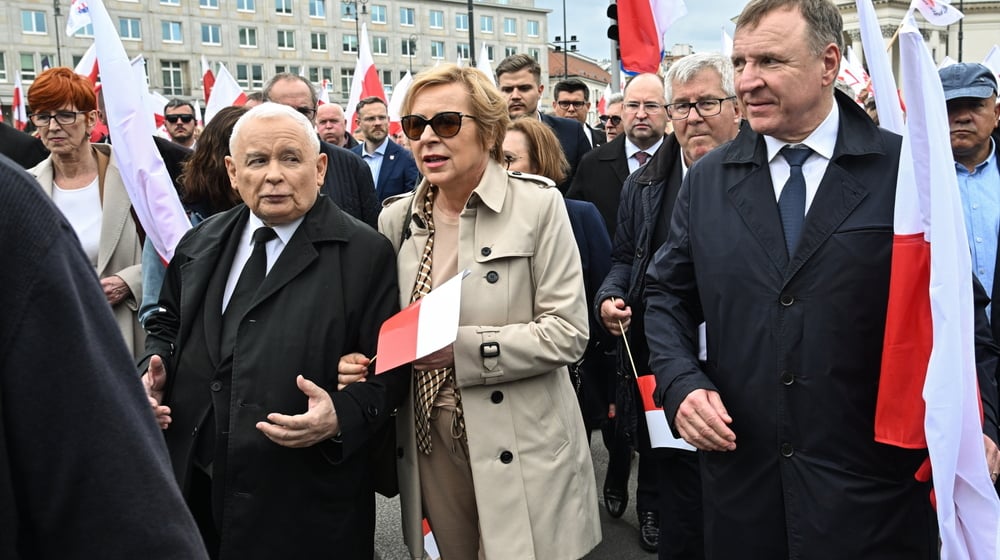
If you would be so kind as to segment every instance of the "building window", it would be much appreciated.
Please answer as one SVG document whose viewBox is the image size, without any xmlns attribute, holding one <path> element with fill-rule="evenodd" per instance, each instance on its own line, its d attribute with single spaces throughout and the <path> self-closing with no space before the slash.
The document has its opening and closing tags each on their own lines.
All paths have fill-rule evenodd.
<svg viewBox="0 0 1000 560">
<path fill-rule="evenodd" d="M 530 56 L 537 61 L 539 61 L 540 54 L 540 50 L 536 48 L 529 48 L 528 51 L 529 56 Z"/>
<path fill-rule="evenodd" d="M 387 24 L 387 7 L 384 5 L 373 5 L 371 8 L 371 19 L 372 23 L 383 24 Z"/>
<path fill-rule="evenodd" d="M 236 0 L 237 11 L 251 12 L 255 12 L 255 4 L 256 0 Z"/>
<path fill-rule="evenodd" d="M 326 4 L 325 0 L 309 0 L 309 16 L 315 18 L 326 18 Z"/>
<path fill-rule="evenodd" d="M 221 26 L 217 24 L 201 24 L 201 31 L 202 43 L 208 45 L 221 45 Z"/>
<path fill-rule="evenodd" d="M 292 15 L 292 0 L 275 0 L 275 13 L 282 15 Z"/>
<path fill-rule="evenodd" d="M 5 54 L 4 52 L 0 52 L 0 82 L 7 82 L 7 74 Z M 74 63 L 74 68 L 76 65 Z"/>
<path fill-rule="evenodd" d="M 527 35 L 531 37 L 538 37 L 540 33 L 540 26 L 539 21 L 535 20 L 527 20 Z"/>
<path fill-rule="evenodd" d="M 22 10 L 21 14 L 22 26 L 22 32 L 30 34 L 46 34 L 47 30 L 45 12 L 40 11 Z"/>
<path fill-rule="evenodd" d="M 388 38 L 386 37 L 374 36 L 372 40 L 371 48 L 374 55 L 388 55 Z"/>
<path fill-rule="evenodd" d="M 353 69 L 349 68 L 341 68 L 340 75 L 340 91 L 345 94 L 349 93 L 351 88 L 351 84 L 353 80 Z"/>
<path fill-rule="evenodd" d="M 431 41 L 430 50 L 431 54 L 431 58 L 436 59 L 444 59 L 444 41 Z"/>
<path fill-rule="evenodd" d="M 504 51 L 505 53 L 505 57 L 508 57 L 517 54 L 517 50 L 516 47 L 507 46 Z"/>
<path fill-rule="evenodd" d="M 470 49 L 468 43 L 457 43 L 457 54 L 458 58 L 466 60 L 470 59 Z"/>
<path fill-rule="evenodd" d="M 324 85 L 328 92 L 331 88 L 330 82 L 332 81 L 332 68 L 328 67 L 309 67 L 309 80 L 314 83 L 318 83 L 322 86 Z"/>
<path fill-rule="evenodd" d="M 236 79 L 239 86 L 244 89 L 253 91 L 258 90 L 263 88 L 263 64 L 236 64 Z"/>
<path fill-rule="evenodd" d="M 384 88 L 391 88 L 392 84 L 392 70 L 384 70 L 380 72 L 381 78 L 381 82 Z"/>
<path fill-rule="evenodd" d="M 297 65 L 275 65 L 275 73 L 287 73 L 291 74 L 300 75 L 300 67 Z"/>
<path fill-rule="evenodd" d="M 323 32 L 311 32 L 310 37 L 311 49 L 314 51 L 324 52 L 328 50 L 327 33 Z"/>
<path fill-rule="evenodd" d="M 219 9 L 219 0 L 199 0 L 199 6 L 202 8 L 215 9 Z"/>
<path fill-rule="evenodd" d="M 495 47 L 491 45 L 487 45 L 486 47 L 487 53 L 487 60 L 491 62 L 495 61 Z"/>
<path fill-rule="evenodd" d="M 124 40 L 141 40 L 141 24 L 139 18 L 123 18 L 119 18 L 119 29 L 120 37 Z"/>
<path fill-rule="evenodd" d="M 342 41 L 342 53 L 358 53 L 358 39 L 356 35 L 350 34 L 344 34 Z"/>
<path fill-rule="evenodd" d="M 456 31 L 468 31 L 469 27 L 469 21 L 467 13 L 456 13 Z"/>
<path fill-rule="evenodd" d="M 160 0 L 160 4 L 167 5 L 179 6 L 180 4 L 180 0 Z"/>
<path fill-rule="evenodd" d="M 291 50 L 295 48 L 294 35 L 294 30 L 277 30 L 277 45 L 278 49 L 287 50 Z"/>
<path fill-rule="evenodd" d="M 429 13 L 429 27 L 436 29 L 442 29 L 444 26 L 444 12 L 439 10 L 431 10 Z"/>
<path fill-rule="evenodd" d="M 400 8 L 400 25 L 407 26 L 413 26 L 415 23 L 415 12 L 414 8 Z"/>
<path fill-rule="evenodd" d="M 494 23 L 493 16 L 484 15 L 480 17 L 480 31 L 486 33 L 493 33 L 494 29 Z"/>
<path fill-rule="evenodd" d="M 164 43 L 182 43 L 182 33 L 181 22 L 171 21 L 161 21 L 162 39 Z"/>
<path fill-rule="evenodd" d="M 355 21 L 356 19 L 354 11 L 350 3 L 342 3 L 340 10 L 341 19 L 345 21 Z"/>
<path fill-rule="evenodd" d="M 415 56 L 417 48 L 416 40 L 406 39 L 402 39 L 401 46 L 401 55 L 409 57 Z"/>
<path fill-rule="evenodd" d="M 35 63 L 35 57 L 33 53 L 20 53 L 21 80 L 26 82 L 34 80 L 37 74 Z"/>
<path fill-rule="evenodd" d="M 184 94 L 183 71 L 183 63 L 179 61 L 162 61 L 161 64 L 163 84 L 163 94 L 167 96 L 179 96 Z"/>
<path fill-rule="evenodd" d="M 504 18 L 504 33 L 507 35 L 516 35 L 517 31 L 517 20 L 513 18 Z"/>
<path fill-rule="evenodd" d="M 257 30 L 256 28 L 248 27 L 242 27 L 238 29 L 239 41 L 239 46 L 243 48 L 258 48 Z"/>
</svg>

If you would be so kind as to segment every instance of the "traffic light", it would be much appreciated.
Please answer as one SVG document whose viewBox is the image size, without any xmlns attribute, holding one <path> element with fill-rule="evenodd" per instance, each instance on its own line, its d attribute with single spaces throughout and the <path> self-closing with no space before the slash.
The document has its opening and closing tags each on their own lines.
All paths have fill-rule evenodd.
<svg viewBox="0 0 1000 560">
<path fill-rule="evenodd" d="M 607 9 L 607 16 L 612 22 L 607 31 L 608 38 L 618 43 L 619 39 L 618 12 L 616 3 L 611 3 Z"/>
</svg>

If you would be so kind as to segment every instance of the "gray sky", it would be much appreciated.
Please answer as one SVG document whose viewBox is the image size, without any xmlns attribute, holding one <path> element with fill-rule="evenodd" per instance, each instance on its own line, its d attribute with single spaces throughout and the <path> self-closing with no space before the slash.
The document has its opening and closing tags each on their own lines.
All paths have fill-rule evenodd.
<svg viewBox="0 0 1000 560">
<path fill-rule="evenodd" d="M 569 36 L 576 35 L 579 41 L 576 48 L 584 55 L 598 60 L 610 58 L 610 42 L 606 36 L 608 21 L 605 15 L 609 0 L 535 0 L 535 6 L 553 10 L 548 17 L 548 42 L 563 34 L 563 3 L 568 7 L 567 29 L 565 34 Z M 679 20 L 667 31 L 665 49 L 670 50 L 675 43 L 691 44 L 697 52 L 721 50 L 722 26 L 732 36 L 734 26 L 730 20 L 739 14 L 747 0 L 686 0 L 688 14 Z"/>
</svg>

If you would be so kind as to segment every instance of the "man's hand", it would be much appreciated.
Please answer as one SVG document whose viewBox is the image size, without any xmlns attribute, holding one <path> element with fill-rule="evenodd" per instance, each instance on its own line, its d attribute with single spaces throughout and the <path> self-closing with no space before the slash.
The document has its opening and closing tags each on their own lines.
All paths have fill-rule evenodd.
<svg viewBox="0 0 1000 560">
<path fill-rule="evenodd" d="M 623 328 L 626 332 L 630 325 L 632 311 L 630 306 L 626 306 L 624 300 L 612 297 L 604 300 L 601 304 L 600 313 L 602 323 L 607 330 L 614 336 L 623 336 Z"/>
<path fill-rule="evenodd" d="M 1000 450 L 997 445 L 988 437 L 983 435 L 986 455 L 986 460 L 991 479 L 995 485 L 1000 475 Z"/>
<path fill-rule="evenodd" d="M 367 381 L 368 367 L 372 360 L 360 353 L 351 353 L 340 358 L 338 365 L 338 390 L 342 390 L 351 383 Z"/>
<path fill-rule="evenodd" d="M 413 362 L 413 367 L 418 370 L 427 371 L 454 366 L 454 361 L 453 344 L 451 344 L 431 354 Z"/>
<path fill-rule="evenodd" d="M 679 407 L 675 417 L 675 425 L 684 440 L 700 450 L 707 451 L 731 451 L 736 448 L 734 432 L 727 427 L 732 421 L 717 392 L 699 389 L 689 393 Z"/>
<path fill-rule="evenodd" d="M 158 425 L 164 430 L 168 427 L 171 421 L 171 411 L 169 407 L 160 405 L 163 398 L 166 381 L 166 372 L 161 357 L 157 355 L 153 355 L 150 360 L 147 370 L 142 377 L 142 382 Z"/>
<path fill-rule="evenodd" d="M 297 387 L 308 396 L 308 409 L 306 413 L 292 416 L 279 413 L 271 413 L 266 417 L 270 422 L 257 422 L 256 427 L 270 440 L 285 447 L 296 448 L 308 447 L 332 438 L 340 432 L 338 419 L 330 395 L 321 387 L 299 375 L 296 379 Z"/>
<path fill-rule="evenodd" d="M 116 305 L 131 295 L 131 291 L 129 287 L 122 278 L 116 275 L 113 275 L 108 277 L 100 279 L 100 283 L 109 304 L 112 306 Z"/>
</svg>

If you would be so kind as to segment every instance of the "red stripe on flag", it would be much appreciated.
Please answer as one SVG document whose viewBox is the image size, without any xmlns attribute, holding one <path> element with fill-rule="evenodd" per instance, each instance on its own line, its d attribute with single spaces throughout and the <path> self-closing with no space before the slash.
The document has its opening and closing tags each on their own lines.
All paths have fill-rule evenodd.
<svg viewBox="0 0 1000 560">
<path fill-rule="evenodd" d="M 362 88 L 362 99 L 372 96 L 378 97 L 384 101 L 387 101 L 382 85 L 376 69 L 373 65 L 368 67 L 365 73 Z"/>
<path fill-rule="evenodd" d="M 658 72 L 662 58 L 661 41 L 649 0 L 619 0 L 617 5 L 620 34 L 620 46 L 621 62 L 624 69 L 631 72 Z"/>
<path fill-rule="evenodd" d="M 930 300 L 930 245 L 924 239 L 924 233 L 894 235 L 889 295 L 875 423 L 875 441 L 911 449 L 927 448 L 924 430 L 925 405 L 922 394 L 933 342 L 933 330 Z"/>
<path fill-rule="evenodd" d="M 644 375 L 636 377 L 636 380 L 638 384 L 644 411 L 662 410 L 662 408 L 655 405 L 653 397 L 653 394 L 656 387 L 656 380 L 654 375 Z"/>
<path fill-rule="evenodd" d="M 419 317 L 421 299 L 414 303 L 384 322 L 380 329 L 377 346 L 376 375 L 412 361 L 416 358 Z"/>
</svg>

